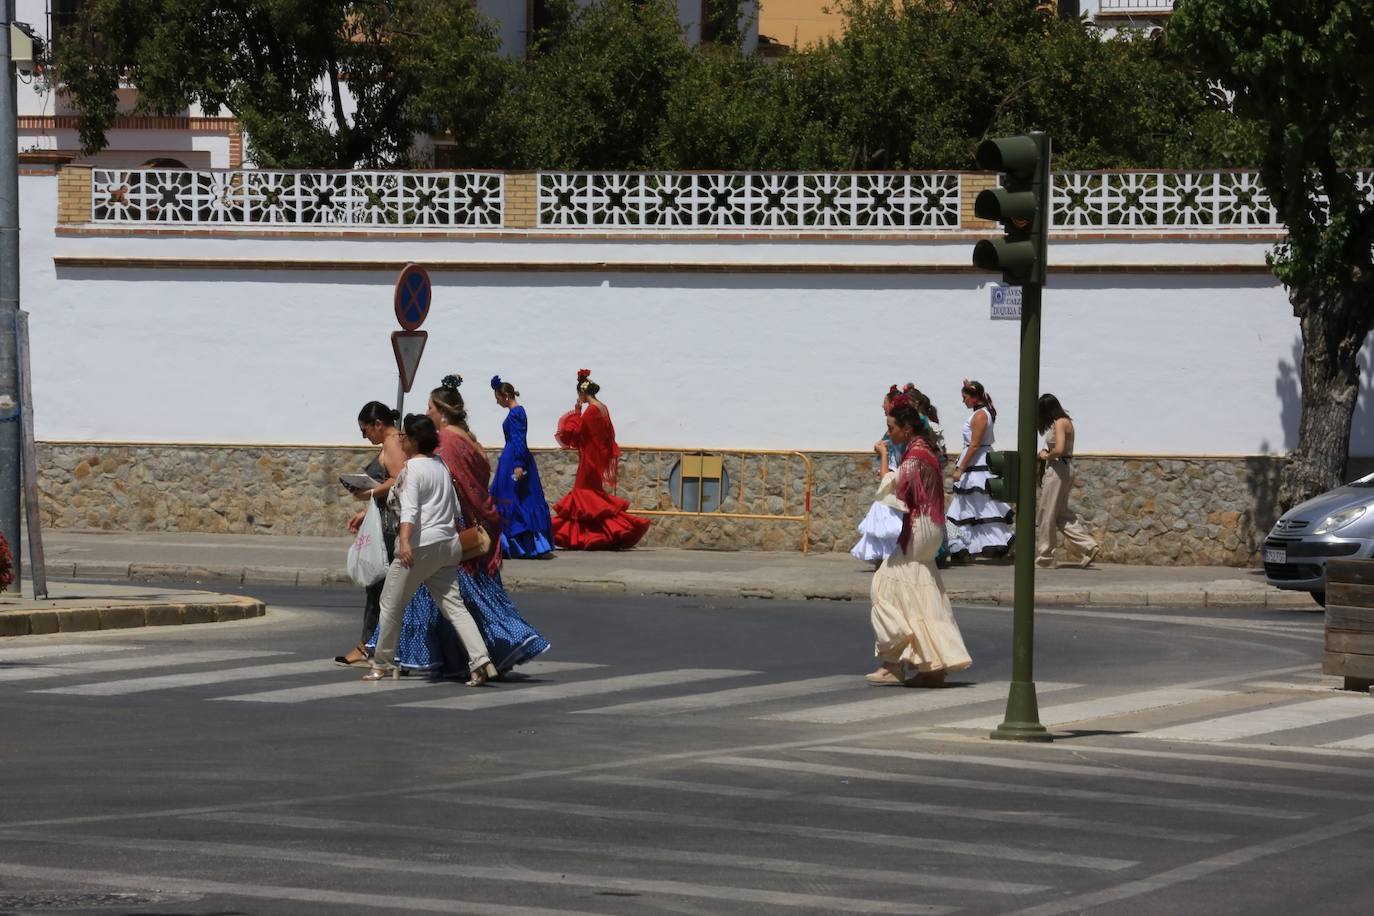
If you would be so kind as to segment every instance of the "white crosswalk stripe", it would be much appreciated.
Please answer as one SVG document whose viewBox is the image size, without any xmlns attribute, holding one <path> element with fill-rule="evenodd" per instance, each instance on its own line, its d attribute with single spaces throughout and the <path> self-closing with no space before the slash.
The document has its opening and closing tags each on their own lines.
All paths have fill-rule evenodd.
<svg viewBox="0 0 1374 916">
<path fill-rule="evenodd" d="M 1119 695 L 1084 701 L 1049 706 L 1039 709 L 1039 720 L 1043 726 L 1052 727 L 1074 722 L 1126 714 L 1145 710 L 1185 704 L 1228 695 L 1228 691 L 1174 688 Z M 952 723 L 947 727 L 985 729 L 996 728 L 1003 720 L 1003 716 L 996 715 Z"/>
<path fill-rule="evenodd" d="M 611 775 L 581 776 L 581 781 L 612 785 L 753 800 L 788 801 L 889 813 L 906 813 L 918 820 L 933 822 L 964 819 L 1008 825 L 1026 825 L 1116 836 L 1139 837 L 1179 842 L 1213 843 L 1234 838 L 1232 834 L 1177 829 L 1130 823 L 1117 823 L 1104 819 L 1087 819 L 1034 810 L 980 809 L 967 805 L 944 805 L 885 798 L 868 798 L 807 793 L 803 794 L 790 789 L 763 789 L 681 780 Z"/>
<path fill-rule="evenodd" d="M 505 685 L 493 688 L 489 687 L 467 692 L 462 696 L 397 704 L 404 707 L 437 708 L 460 710 L 475 710 L 548 701 L 554 701 L 647 688 L 672 686 L 703 681 L 753 675 L 758 671 L 721 669 L 680 669 L 585 681 L 525 686 Z"/>
<path fill-rule="evenodd" d="M 577 714 L 601 715 L 605 714 L 663 716 L 785 699 L 851 687 L 863 683 L 853 675 L 833 676 L 700 693 L 654 700 L 642 701 L 576 711 Z"/>
<path fill-rule="evenodd" d="M 291 704 L 359 696 L 377 696 L 391 690 L 433 686 L 427 677 L 422 674 L 391 680 L 376 682 L 365 682 L 360 679 L 365 668 L 357 667 L 346 673 L 340 672 L 347 679 L 328 683 L 286 688 L 213 698 L 224 701 Z M 604 667 L 599 664 L 571 662 L 534 661 L 517 669 L 520 673 L 533 676 L 558 672 Z"/>
<path fill-rule="evenodd" d="M 90 696 L 113 696 L 190 687 L 206 686 L 236 681 L 257 680 L 311 673 L 321 671 L 327 664 L 316 658 L 308 661 L 290 662 L 206 671 L 147 676 L 30 691 L 34 693 L 47 693 Z"/>
<path fill-rule="evenodd" d="M 1320 745 L 1319 747 L 1358 750 L 1374 750 L 1374 734 L 1367 734 L 1359 737 L 1341 740 Z"/>
<path fill-rule="evenodd" d="M 1331 698 L 1302 702 L 1212 718 L 1190 723 L 1142 732 L 1134 736 L 1143 738 L 1208 742 L 1220 742 L 1252 737 L 1258 735 L 1319 725 L 1359 716 L 1374 716 L 1374 699 L 1367 697 Z"/>
<path fill-rule="evenodd" d="M 931 711 L 1007 699 L 1008 682 L 981 683 L 970 687 L 949 687 L 938 689 L 888 687 L 882 689 L 885 695 L 874 699 L 809 707 L 791 711 L 754 717 L 763 720 L 825 724 L 845 724 L 892 716 L 907 716 Z M 1045 693 L 1077 687 L 1072 684 L 1037 683 L 1038 692 Z"/>
<path fill-rule="evenodd" d="M 23 648 L 0 649 L 0 665 L 14 662 L 27 663 L 37 659 L 60 657 L 70 657 L 74 658 L 86 655 L 114 652 L 133 652 L 142 651 L 143 647 L 134 645 L 67 644 L 63 645 L 51 645 L 31 646 Z"/>
<path fill-rule="evenodd" d="M 138 651 L 116 658 L 104 658 L 87 661 L 74 661 L 15 668 L 0 668 L 0 682 L 9 682 L 60 677 L 71 677 L 120 671 L 223 662 L 241 662 L 248 657 L 259 657 L 280 656 L 290 654 L 286 652 L 266 651 L 256 652 L 251 656 L 237 650 L 205 650 L 149 655 Z"/>
</svg>

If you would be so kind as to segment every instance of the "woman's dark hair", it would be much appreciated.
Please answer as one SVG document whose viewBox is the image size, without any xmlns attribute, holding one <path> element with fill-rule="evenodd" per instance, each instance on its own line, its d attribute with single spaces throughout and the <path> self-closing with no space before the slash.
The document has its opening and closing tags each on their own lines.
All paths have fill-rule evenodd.
<svg viewBox="0 0 1374 916">
<path fill-rule="evenodd" d="M 404 418 L 403 425 L 404 433 L 413 443 L 417 451 L 421 454 L 432 455 L 438 445 L 438 434 L 433 421 L 425 414 L 409 414 Z"/>
<path fill-rule="evenodd" d="M 995 422 L 997 412 L 992 400 L 980 382 L 976 381 L 967 381 L 961 390 L 962 394 L 972 397 L 977 403 L 979 407 L 986 407 Z"/>
<path fill-rule="evenodd" d="M 1038 403 L 1038 431 L 1043 435 L 1058 419 L 1067 419 L 1071 420 L 1071 416 L 1066 412 L 1057 398 L 1052 394 L 1047 393 L 1040 396 Z"/>
<path fill-rule="evenodd" d="M 378 401 L 369 401 L 360 411 L 358 415 L 358 423 L 368 425 L 374 422 L 380 422 L 387 427 L 394 427 L 400 416 L 399 412 Z"/>
<path fill-rule="evenodd" d="M 909 430 L 924 440 L 929 446 L 938 455 L 940 447 L 929 424 L 924 418 L 913 400 L 908 397 L 899 397 L 894 402 L 888 413 L 896 425 Z"/>
<path fill-rule="evenodd" d="M 430 398 L 439 412 L 451 424 L 461 428 L 476 441 L 467 423 L 467 414 L 463 398 L 459 391 L 463 379 L 460 375 L 454 374 L 443 377 L 441 386 L 431 391 Z"/>
<path fill-rule="evenodd" d="M 589 377 L 579 378 L 577 385 L 577 392 L 595 397 L 600 389 L 599 384 L 594 381 Z"/>
<path fill-rule="evenodd" d="M 518 397 L 519 393 L 511 383 L 504 381 L 498 376 L 494 376 L 491 381 L 491 386 L 493 390 L 503 397 L 507 398 Z"/>
<path fill-rule="evenodd" d="M 920 413 L 934 423 L 940 422 L 937 410 L 928 397 L 911 383 L 907 383 L 902 392 L 912 399 Z"/>
</svg>

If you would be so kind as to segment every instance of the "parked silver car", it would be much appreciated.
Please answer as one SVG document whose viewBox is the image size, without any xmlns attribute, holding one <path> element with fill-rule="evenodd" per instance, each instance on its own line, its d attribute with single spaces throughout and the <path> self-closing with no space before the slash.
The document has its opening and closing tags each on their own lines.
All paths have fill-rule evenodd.
<svg viewBox="0 0 1374 916">
<path fill-rule="evenodd" d="M 1309 591 L 1318 603 L 1325 605 L 1327 559 L 1335 558 L 1374 558 L 1374 473 L 1301 503 L 1282 515 L 1275 524 L 1263 544 L 1263 559 L 1266 582 L 1278 588 Z"/>
</svg>

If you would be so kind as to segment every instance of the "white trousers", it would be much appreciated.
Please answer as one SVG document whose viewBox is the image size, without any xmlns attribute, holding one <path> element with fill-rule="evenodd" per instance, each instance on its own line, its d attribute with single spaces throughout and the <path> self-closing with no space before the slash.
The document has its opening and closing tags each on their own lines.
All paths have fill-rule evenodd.
<svg viewBox="0 0 1374 916">
<path fill-rule="evenodd" d="M 475 671 L 490 662 L 487 649 L 474 620 L 462 599 L 457 574 L 462 551 L 457 539 L 450 540 L 413 549 L 413 564 L 408 568 L 395 559 L 388 569 L 380 599 L 380 631 L 372 663 L 373 667 L 388 668 L 393 667 L 405 607 L 422 584 L 426 585 L 442 611 L 458 633 L 468 657 L 469 671 Z"/>
</svg>

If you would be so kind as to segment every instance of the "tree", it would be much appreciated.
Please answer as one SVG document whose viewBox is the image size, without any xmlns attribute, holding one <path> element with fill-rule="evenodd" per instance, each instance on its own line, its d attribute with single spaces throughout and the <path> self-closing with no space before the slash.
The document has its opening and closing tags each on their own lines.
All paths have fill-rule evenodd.
<svg viewBox="0 0 1374 916">
<path fill-rule="evenodd" d="M 1374 145 L 1374 70 L 1369 53 L 1374 44 L 1374 0 L 1180 0 L 1168 28 L 1169 39 L 1204 73 L 1231 94 L 1231 111 L 1263 129 L 1260 178 L 1288 234 L 1267 258 L 1272 271 L 1284 285 L 1301 330 L 1303 349 L 1300 371 L 1302 406 L 1298 445 L 1286 464 L 1278 501 L 1284 509 L 1344 482 L 1352 420 L 1359 389 L 1357 354 L 1374 326 L 1374 213 L 1369 188 L 1360 188 L 1353 167 L 1370 164 Z"/>
<path fill-rule="evenodd" d="M 408 59 L 419 50 L 448 49 L 476 60 L 495 59 L 497 40 L 494 28 L 477 11 L 470 0 L 91 0 L 81 6 L 76 25 L 60 37 L 55 65 L 60 82 L 79 113 L 80 138 L 88 153 L 104 147 L 107 133 L 119 111 L 119 87 L 124 83 L 138 90 L 133 112 L 174 115 L 195 104 L 211 115 L 226 109 L 241 121 L 248 135 L 251 155 L 262 166 L 290 168 L 376 166 L 406 162 L 417 130 L 428 128 L 414 102 L 421 89 Z M 461 73 L 464 66 L 450 62 L 445 76 Z"/>
</svg>

